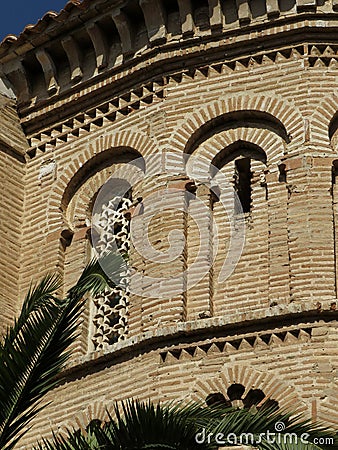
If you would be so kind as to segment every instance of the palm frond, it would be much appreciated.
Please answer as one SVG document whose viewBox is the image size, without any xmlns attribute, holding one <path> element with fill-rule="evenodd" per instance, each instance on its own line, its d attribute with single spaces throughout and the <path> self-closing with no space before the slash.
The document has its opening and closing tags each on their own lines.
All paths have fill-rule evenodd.
<svg viewBox="0 0 338 450">
<path fill-rule="evenodd" d="M 90 422 L 84 431 L 72 429 L 69 429 L 66 436 L 56 435 L 53 431 L 51 440 L 43 439 L 41 443 L 38 443 L 34 450 L 104 450 L 106 449 L 113 450 L 107 437 L 102 428 L 102 422 L 95 420 Z"/>
<path fill-rule="evenodd" d="M 176 405 L 155 405 L 150 402 L 140 402 L 136 400 L 132 400 L 115 404 L 113 412 L 114 418 L 108 412 L 109 420 L 102 425 L 96 422 L 90 424 L 82 435 L 86 442 L 79 440 L 79 431 L 69 430 L 67 439 L 54 435 L 50 442 L 44 441 L 44 446 L 40 444 L 39 450 L 71 450 L 75 449 L 80 450 L 137 450 L 152 450 L 190 450 L 197 448 L 195 437 L 197 430 L 196 424 L 208 421 L 215 416 L 215 412 L 203 407 L 199 404 L 189 404 L 180 408 Z M 206 443 L 197 447 L 202 450 L 211 450 L 217 448 Z"/>
<path fill-rule="evenodd" d="M 288 437 L 295 437 L 308 436 L 308 441 L 313 443 L 326 438 L 332 438 L 335 443 L 337 443 L 337 434 L 326 426 L 318 423 L 313 423 L 308 419 L 303 419 L 301 415 L 281 410 L 264 408 L 257 410 L 240 409 L 233 411 L 225 410 L 218 424 L 211 430 L 214 436 L 220 432 L 224 437 L 231 436 L 250 436 L 253 446 L 267 449 L 272 448 L 278 449 L 276 441 L 270 448 L 269 443 L 264 437 L 268 431 L 276 439 L 280 439 L 282 443 L 286 442 L 290 446 L 285 449 L 298 448 L 294 443 L 287 441 Z M 276 432 L 276 424 L 282 425 L 282 431 Z M 327 446 L 320 444 L 320 449 L 327 449 Z M 232 445 L 232 442 L 226 442 L 226 445 Z"/>
<path fill-rule="evenodd" d="M 54 435 L 52 441 L 44 441 L 44 445 L 35 450 L 146 450 L 164 450 L 203 449 L 214 450 L 218 448 L 219 444 L 229 446 L 250 445 L 261 450 L 322 450 L 335 447 L 337 441 L 330 441 L 331 447 L 320 444 L 315 444 L 317 438 L 336 438 L 336 434 L 325 427 L 311 423 L 287 412 L 278 411 L 274 408 L 268 409 L 254 410 L 217 407 L 207 408 L 199 403 L 192 402 L 188 404 L 176 403 L 159 404 L 155 405 L 150 402 L 140 402 L 135 399 L 115 404 L 112 415 L 108 413 L 109 420 L 104 423 L 97 421 L 92 421 L 85 431 L 75 430 L 69 430 L 67 438 Z M 286 424 L 285 431 L 277 435 L 275 428 L 277 422 Z M 304 443 L 299 439 L 306 436 L 310 443 Z M 223 442 L 215 440 L 217 435 L 222 436 Z M 274 439 L 268 440 L 268 431 L 275 433 L 270 434 Z"/>
<path fill-rule="evenodd" d="M 103 430 L 110 442 L 111 448 L 118 449 L 170 449 L 175 450 L 182 449 L 196 449 L 196 443 L 195 439 L 196 429 L 193 421 L 187 421 L 185 413 L 180 414 L 178 410 L 174 412 L 169 406 L 158 405 L 154 405 L 150 402 L 143 403 L 131 400 L 126 402 L 122 402 L 120 406 L 116 404 L 114 410 L 116 421 L 110 417 L 110 421 L 104 426 Z M 212 447 L 208 445 L 200 446 L 201 449 L 211 449 Z"/>
<path fill-rule="evenodd" d="M 28 424 L 40 409 L 39 401 L 45 393 L 56 385 L 55 377 L 59 374 L 68 358 L 68 353 L 64 352 L 74 340 L 76 336 L 77 320 L 82 309 L 82 303 L 74 304 L 68 302 L 62 307 L 57 304 L 50 304 L 48 308 L 38 311 L 27 320 L 8 352 L 2 354 L 2 365 L 0 369 L 0 448 L 8 449 L 13 448 L 14 444 L 20 437 L 24 426 Z"/>
<path fill-rule="evenodd" d="M 123 259 L 120 255 L 113 254 L 109 254 L 97 260 L 98 259 L 93 259 L 84 270 L 76 285 L 71 288 L 68 292 L 68 298 L 81 298 L 88 292 L 95 296 L 98 293 L 102 291 L 109 285 L 113 285 L 115 284 L 113 280 L 120 281 L 122 272 L 125 270 L 125 263 Z"/>
<path fill-rule="evenodd" d="M 69 357 L 68 347 L 75 341 L 78 324 L 78 319 L 84 304 L 82 299 L 86 292 L 96 293 L 106 288 L 109 278 L 98 261 L 93 261 L 87 266 L 77 284 L 70 290 L 66 299 L 62 301 L 55 297 L 55 292 L 60 286 L 60 282 L 57 276 L 47 276 L 36 287 L 31 289 L 25 299 L 23 309 L 14 326 L 9 329 L 1 346 L 0 361 L 0 449 L 5 450 L 11 450 L 26 431 L 31 421 L 43 407 L 40 403 L 43 396 L 58 383 L 56 378 L 60 373 Z M 114 254 L 108 256 L 114 261 Z"/>
<path fill-rule="evenodd" d="M 31 314 L 41 308 L 48 308 L 51 302 L 55 302 L 55 293 L 61 286 L 61 280 L 58 274 L 48 274 L 39 283 L 34 286 L 31 286 L 23 302 L 20 314 L 12 326 L 8 328 L 6 333 L 0 344 L 0 359 L 1 357 L 1 353 L 6 351 L 7 343 L 11 342 L 12 343 L 15 339 Z"/>
<path fill-rule="evenodd" d="M 34 450 L 103 450 L 103 447 L 98 444 L 95 437 L 92 433 L 88 435 L 83 435 L 77 430 L 69 430 L 68 436 L 56 436 L 54 432 L 51 441 L 45 439 L 34 448 Z"/>
</svg>

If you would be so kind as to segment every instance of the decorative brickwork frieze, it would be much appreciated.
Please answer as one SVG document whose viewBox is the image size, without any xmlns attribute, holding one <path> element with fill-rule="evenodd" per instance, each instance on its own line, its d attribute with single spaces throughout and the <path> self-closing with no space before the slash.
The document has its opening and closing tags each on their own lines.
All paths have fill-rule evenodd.
<svg viewBox="0 0 338 450">
<path fill-rule="evenodd" d="M 311 338 L 311 328 L 305 329 L 301 329 L 295 328 L 288 331 L 283 331 L 276 334 L 270 333 L 259 334 L 241 338 L 226 339 L 214 340 L 210 342 L 192 346 L 184 346 L 174 347 L 160 353 L 160 357 L 161 363 L 171 364 L 182 359 L 185 359 L 189 357 L 194 358 L 200 358 L 202 354 L 207 355 L 215 351 L 221 353 L 226 352 L 224 354 L 236 352 L 237 350 L 263 348 L 263 347 L 267 349 L 272 345 L 277 343 L 287 345 L 291 342 L 309 342 Z"/>
</svg>

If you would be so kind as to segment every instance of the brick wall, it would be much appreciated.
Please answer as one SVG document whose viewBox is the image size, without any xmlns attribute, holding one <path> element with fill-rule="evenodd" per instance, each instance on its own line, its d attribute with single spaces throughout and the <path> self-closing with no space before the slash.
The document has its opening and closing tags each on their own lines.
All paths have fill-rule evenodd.
<svg viewBox="0 0 338 450">
<path fill-rule="evenodd" d="M 34 437 L 50 434 L 50 428 L 61 431 L 64 426 L 84 425 L 97 414 L 104 417 L 104 407 L 112 407 L 114 401 L 132 397 L 144 400 L 150 398 L 155 401 L 164 400 L 204 400 L 209 393 L 222 392 L 226 397 L 226 390 L 233 383 L 240 383 L 246 387 L 246 393 L 251 388 L 260 388 L 273 399 L 277 398 L 281 407 L 294 409 L 296 405 L 300 412 L 319 420 L 337 425 L 338 421 L 336 409 L 335 368 L 332 356 L 337 346 L 335 324 L 328 325 L 319 319 L 311 330 L 306 323 L 296 327 L 275 327 L 273 331 L 267 329 L 263 332 L 235 334 L 227 338 L 197 339 L 188 342 L 181 338 L 175 341 L 169 338 L 164 345 L 148 344 L 146 353 L 142 347 L 131 353 L 127 346 L 124 352 L 114 353 L 96 366 L 92 360 L 75 376 L 70 375 L 69 381 L 53 391 L 46 400 L 53 399 L 53 403 L 35 420 Z M 28 435 L 22 443 L 22 449 L 33 438 Z M 206 330 L 200 330 L 201 338 Z"/>
<path fill-rule="evenodd" d="M 142 210 L 131 219 L 135 237 L 143 244 L 146 237 L 157 252 L 175 251 L 174 260 L 151 260 L 134 244 L 129 252 L 132 267 L 142 276 L 131 282 L 128 312 L 128 337 L 100 351 L 93 351 L 93 302 L 89 301 L 65 382 L 48 396 L 54 401 L 35 421 L 35 428 L 26 436 L 23 447 L 50 430 L 88 421 L 116 400 L 132 397 L 155 400 L 204 399 L 210 392 L 224 392 L 235 381 L 249 389 L 258 388 L 285 407 L 298 406 L 306 415 L 333 425 L 338 424 L 336 377 L 338 368 L 336 322 L 337 272 L 337 194 L 336 189 L 337 147 L 336 44 L 303 44 L 309 37 L 296 40 L 304 24 L 297 12 L 313 12 L 311 5 L 295 2 L 291 11 L 282 11 L 286 21 L 264 23 L 264 27 L 244 29 L 244 25 L 259 18 L 247 16 L 249 4 L 243 1 L 236 35 L 230 35 L 234 24 L 228 24 L 224 43 L 213 27 L 209 34 L 200 30 L 179 49 L 174 41 L 167 47 L 149 35 L 149 46 L 127 65 L 120 61 L 88 75 L 94 62 L 89 61 L 86 83 L 58 87 L 56 95 L 39 88 L 42 97 L 20 104 L 21 121 L 31 142 L 25 165 L 6 153 L 0 152 L 4 198 L 3 216 L 11 226 L 11 237 L 1 218 L 0 230 L 9 248 L 0 258 L 9 282 L 0 286 L 2 297 L 21 300 L 31 281 L 54 269 L 64 277 L 64 291 L 75 282 L 92 253 L 88 240 L 92 208 L 100 188 L 111 175 L 125 178 L 133 188 L 133 199 L 142 198 Z M 240 158 L 250 158 L 250 208 L 243 214 L 229 214 L 223 205 L 233 205 L 233 198 L 222 184 L 235 186 Z M 227 278 L 222 277 L 225 256 L 231 247 L 232 232 L 245 226 L 244 250 L 231 256 L 236 266 Z M 144 158 L 148 178 L 139 180 L 129 163 L 138 157 Z M 208 164 L 212 162 L 220 172 L 214 180 L 208 179 Z M 6 299 L 5 321 L 13 316 L 15 307 Z M 322 29 L 312 16 L 307 23 L 309 29 Z M 182 155 L 191 155 L 186 174 Z M 277 39 L 281 32 L 287 42 Z M 222 195 L 215 199 L 217 188 Z"/>
<path fill-rule="evenodd" d="M 0 180 L 1 194 L 1 215 L 0 220 L 1 224 L 0 231 L 1 246 L 0 267 L 0 272 L 7 275 L 2 277 L 0 283 L 2 314 L 2 326 L 5 326 L 12 321 L 13 316 L 17 314 L 17 301 L 19 293 L 20 254 L 22 234 L 23 199 L 24 195 L 24 165 L 13 158 L 12 156 L 0 153 L 0 168 L 2 175 Z"/>
<path fill-rule="evenodd" d="M 23 155 L 28 146 L 27 141 L 21 128 L 13 100 L 4 95 L 0 95 L 0 170 L 1 174 L 0 183 L 0 225 L 0 238 L 1 242 L 0 269 L 2 276 L 0 280 L 0 299 L 2 311 L 1 331 L 11 322 L 18 311 L 20 269 L 22 234 L 22 225 L 24 206 L 24 190 L 25 168 Z"/>
<path fill-rule="evenodd" d="M 246 71 L 224 73 L 196 80 L 169 83 L 160 110 L 157 104 L 151 105 L 111 125 L 107 125 L 73 142 L 60 144 L 49 154 L 37 156 L 28 164 L 22 274 L 26 283 L 53 267 L 64 270 L 67 285 L 74 281 L 88 257 L 88 243 L 82 230 L 91 200 L 112 171 L 118 167 L 123 171 L 123 163 L 114 163 L 114 149 L 131 147 L 144 156 L 167 149 L 182 152 L 188 140 L 199 129 L 221 114 L 226 115 L 239 110 L 255 110 L 280 119 L 291 141 L 271 130 L 271 125 L 245 124 L 215 133 L 197 146 L 193 154 L 212 160 L 224 148 L 239 140 L 257 144 L 266 154 L 268 162 L 253 161 L 252 210 L 244 220 L 246 227 L 244 252 L 233 274 L 224 283 L 217 280 L 227 247 L 228 228 L 224 220 L 224 212 L 219 202 L 214 204 L 213 219 L 218 225 L 220 246 L 211 277 L 207 275 L 185 295 L 173 297 L 170 301 L 150 298 L 131 297 L 129 317 L 131 339 L 167 326 L 167 334 L 175 333 L 175 322 L 182 323 L 182 319 L 199 320 L 210 315 L 228 318 L 238 314 L 245 319 L 252 320 L 264 312 L 277 309 L 296 301 L 295 311 L 316 309 L 318 301 L 329 306 L 335 297 L 335 269 L 331 169 L 334 150 L 321 151 L 309 136 L 305 145 L 304 121 L 308 110 L 316 111 L 323 103 L 330 71 L 324 68 L 321 74 L 323 82 L 312 85 L 307 80 L 313 76 L 320 80 L 318 70 L 301 71 L 301 59 L 278 64 L 266 63 L 259 67 L 255 77 Z M 242 341 L 239 350 L 226 343 L 229 352 L 210 355 L 204 348 L 197 350 L 198 357 L 182 350 L 182 358 L 169 352 L 164 363 L 160 361 L 159 350 L 146 350 L 119 364 L 105 363 L 110 367 L 87 374 L 87 369 L 79 369 L 79 379 L 65 384 L 54 392 L 55 405 L 37 421 L 39 432 L 43 433 L 51 425 L 58 427 L 64 422 L 70 424 L 72 417 L 84 414 L 92 403 L 91 386 L 95 387 L 96 403 L 131 397 L 159 399 L 189 398 L 199 378 L 205 383 L 221 370 L 228 370 L 235 365 L 255 367 L 259 374 L 271 373 L 271 378 L 290 388 L 290 406 L 296 401 L 304 411 L 335 424 L 334 411 L 333 379 L 337 364 L 335 356 L 315 345 L 316 335 L 295 337 L 292 333 L 281 339 L 277 332 L 267 343 L 259 338 L 253 346 L 248 341 Z M 188 235 L 187 254 L 178 259 L 189 266 L 194 257 L 194 246 L 200 238 L 193 224 L 195 214 L 193 201 L 186 212 L 191 215 L 187 230 L 183 212 L 156 216 L 149 230 L 149 239 L 160 249 L 167 249 L 168 231 L 178 229 Z M 150 275 L 161 276 L 174 272 L 170 266 L 146 263 L 135 251 L 135 265 Z M 137 189 L 144 198 L 157 192 L 163 193 L 168 187 L 168 181 L 164 175 Z M 75 234 L 71 245 L 64 252 L 58 241 L 62 227 L 74 227 Z M 89 344 L 87 326 L 91 326 L 86 318 L 83 329 L 83 339 L 75 356 L 85 355 Z M 51 159 L 56 163 L 54 175 L 39 177 L 41 167 Z M 308 83 L 313 92 L 306 98 L 294 90 L 296 76 L 297 84 Z M 234 162 L 223 167 L 222 171 L 231 183 Z M 160 113 L 163 126 L 149 135 L 149 126 L 154 130 Z M 89 176 L 82 165 L 87 161 L 93 161 Z M 285 164 L 286 178 L 280 179 L 280 163 Z M 160 205 L 155 202 L 147 213 L 154 215 Z M 66 417 L 59 421 L 59 403 Z M 239 85 L 245 85 L 245 94 L 239 94 Z M 39 231 L 32 226 L 36 215 Z M 111 169 L 105 168 L 107 158 L 111 161 Z M 260 176 L 266 172 L 266 179 L 262 185 Z M 203 194 L 201 186 L 196 193 L 203 199 Z M 283 389 L 275 396 L 281 401 Z M 67 212 L 67 203 L 72 210 L 71 217 Z M 325 133 L 325 122 L 319 132 Z M 327 342 L 327 333 L 320 337 Z M 283 89 L 278 83 L 283 78 Z M 47 425 L 44 417 L 50 417 Z M 209 388 L 204 387 L 203 396 Z"/>
</svg>

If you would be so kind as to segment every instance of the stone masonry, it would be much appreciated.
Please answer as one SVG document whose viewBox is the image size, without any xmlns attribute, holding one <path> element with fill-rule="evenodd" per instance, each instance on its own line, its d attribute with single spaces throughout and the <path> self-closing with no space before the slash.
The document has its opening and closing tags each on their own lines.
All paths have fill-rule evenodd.
<svg viewBox="0 0 338 450">
<path fill-rule="evenodd" d="M 53 402 L 39 415 L 21 445 L 25 449 L 38 438 L 69 426 L 84 425 L 118 400 L 129 398 L 160 400 L 205 400 L 209 394 L 220 393 L 237 406 L 276 401 L 281 408 L 298 408 L 304 415 L 337 427 L 338 338 L 337 334 L 338 234 L 338 1 L 330 0 L 72 0 L 59 13 L 49 12 L 35 25 L 28 25 L 19 37 L 7 36 L 0 46 L 0 152 L 1 188 L 0 237 L 2 242 L 0 292 L 2 330 L 13 319 L 31 282 L 54 270 L 64 278 L 64 290 L 70 287 L 93 254 L 92 243 L 114 242 L 128 253 L 129 267 L 123 290 L 107 291 L 101 299 L 89 299 L 71 361 L 66 371 L 66 381 L 46 397 Z M 224 264 L 237 232 L 244 229 L 245 244 L 232 274 L 223 278 Z M 118 178 L 122 192 L 103 203 L 100 211 L 93 211 L 103 185 L 115 190 Z M 235 189 L 241 209 L 228 214 L 223 207 L 234 202 L 224 183 Z M 143 254 L 147 241 L 154 258 Z M 93 219 L 102 225 L 101 233 L 94 230 Z M 209 171 L 210 163 L 217 169 L 217 177 Z M 173 250 L 175 258 L 165 258 Z"/>
</svg>

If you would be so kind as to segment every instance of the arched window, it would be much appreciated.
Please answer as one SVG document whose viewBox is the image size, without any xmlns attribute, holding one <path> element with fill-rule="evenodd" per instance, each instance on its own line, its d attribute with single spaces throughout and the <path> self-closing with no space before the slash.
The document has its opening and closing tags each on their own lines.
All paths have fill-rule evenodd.
<svg viewBox="0 0 338 450">
<path fill-rule="evenodd" d="M 113 186 L 109 190 L 109 185 L 105 187 L 108 195 L 95 202 L 92 218 L 92 245 L 96 256 L 101 257 L 110 252 L 119 251 L 122 256 L 127 255 L 130 249 L 130 223 L 127 212 L 132 205 L 132 190 L 124 181 L 118 186 Z M 94 311 L 92 312 L 93 322 L 93 329 L 91 339 L 95 350 L 100 350 L 121 340 L 125 339 L 128 331 L 128 323 L 127 319 L 129 300 L 129 292 L 128 287 L 129 281 L 128 270 L 126 270 L 118 286 L 111 287 L 103 294 L 93 299 L 94 305 Z"/>
<path fill-rule="evenodd" d="M 62 209 L 64 213 L 64 220 L 70 230 L 63 232 L 62 239 L 65 245 L 63 265 L 64 269 L 65 289 L 76 282 L 78 275 L 89 260 L 94 256 L 99 257 L 108 252 L 118 251 L 123 255 L 128 254 L 130 249 L 130 215 L 125 214 L 130 208 L 132 204 L 132 186 L 141 178 L 144 171 L 144 162 L 137 150 L 127 147 L 109 149 L 95 156 L 84 164 L 75 174 L 69 182 L 62 198 Z M 119 283 L 112 283 L 110 288 L 104 294 L 86 303 L 77 350 L 83 355 L 88 352 L 105 349 L 116 342 L 126 338 L 128 331 L 129 305 L 129 275 L 126 263 L 125 270 Z"/>
<path fill-rule="evenodd" d="M 233 184 L 234 189 L 238 196 L 242 210 L 244 214 L 251 212 L 253 205 L 253 185 L 260 184 L 260 190 L 264 183 L 262 179 L 263 169 L 266 165 L 267 160 L 265 152 L 258 146 L 252 143 L 238 140 L 218 153 L 212 161 L 211 176 L 215 176 L 213 166 L 222 171 Z M 235 215 L 239 212 L 235 202 Z M 264 197 L 267 198 L 267 190 Z"/>
<path fill-rule="evenodd" d="M 246 157 L 235 161 L 234 186 L 236 192 L 238 196 L 244 213 L 249 213 L 251 209 L 252 199 L 251 193 L 252 189 L 251 184 L 252 176 L 251 167 L 251 163 L 250 158 Z"/>
<path fill-rule="evenodd" d="M 193 319 L 214 316 L 223 316 L 241 311 L 263 308 L 275 301 L 280 302 L 288 301 L 289 291 L 289 257 L 286 210 L 288 193 L 287 178 L 287 169 L 284 160 L 286 144 L 290 143 L 290 136 L 282 122 L 271 114 L 256 110 L 237 110 L 208 119 L 202 126 L 195 125 L 195 130 L 190 136 L 184 148 L 185 153 L 192 156 L 187 163 L 187 172 L 190 178 L 210 187 L 210 191 L 198 187 L 197 194 L 209 208 L 210 214 L 206 216 L 205 222 L 209 228 L 210 244 L 205 255 L 206 265 L 212 263 L 209 271 L 210 275 L 187 292 L 187 317 Z M 205 293 L 209 281 L 209 290 L 203 301 L 199 299 L 199 293 L 203 287 Z M 188 235 L 194 235 L 192 221 L 188 218 Z M 187 265 L 191 264 L 193 252 L 188 246 Z M 188 214 L 192 215 L 193 201 L 189 206 Z M 280 289 L 281 276 L 286 288 Z M 200 115 L 210 117 L 211 110 Z M 202 119 L 196 117 L 196 125 Z"/>
<path fill-rule="evenodd" d="M 228 396 L 230 401 L 239 400 L 241 400 L 243 395 L 245 391 L 245 387 L 243 385 L 235 383 L 236 384 L 232 384 L 227 390 L 227 394 Z"/>
</svg>

